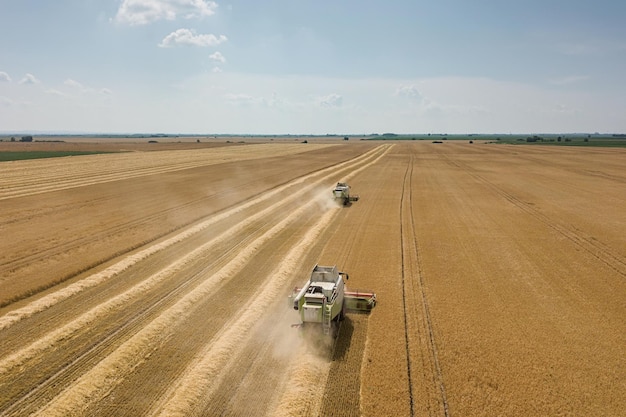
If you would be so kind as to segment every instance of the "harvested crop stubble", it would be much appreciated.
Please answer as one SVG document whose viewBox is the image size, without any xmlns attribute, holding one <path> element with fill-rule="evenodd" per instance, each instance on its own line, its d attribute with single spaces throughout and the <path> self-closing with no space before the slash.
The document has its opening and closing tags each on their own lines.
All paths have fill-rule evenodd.
<svg viewBox="0 0 626 417">
<path fill-rule="evenodd" d="M 491 416 L 505 415 L 622 415 L 626 405 L 626 333 L 626 219 L 626 150 L 484 145 L 362 141 L 311 146 L 287 143 L 169 152 L 133 153 L 141 162 L 123 178 L 127 155 L 105 155 L 115 170 L 93 163 L 100 158 L 76 157 L 42 163 L 56 173 L 47 180 L 38 168 L 34 174 L 41 184 L 15 174 L 4 195 L 0 227 L 16 239 L 0 243 L 0 414 L 10 416 L 45 411 L 107 416 L 184 413 L 248 415 L 254 402 L 262 401 L 261 415 L 331 415 L 354 416 L 405 415 Z M 284 295 L 304 281 L 313 264 L 332 265 L 349 274 L 348 288 L 375 290 L 379 302 L 370 315 L 348 315 L 330 359 L 293 340 Z M 361 198 L 348 208 L 333 205 L 330 188 L 344 179 Z M 77 168 L 63 173 L 61 165 Z"/>
<path fill-rule="evenodd" d="M 22 167 L 28 162 L 28 175 L 14 177 L 21 183 L 13 191 L 14 198 L 4 199 L 0 225 L 5 235 L 20 238 L 0 240 L 0 306 L 41 291 L 114 258 L 124 252 L 136 249 L 179 228 L 255 194 L 261 189 L 285 182 L 285 168 L 295 176 L 304 174 L 314 167 L 322 167 L 345 160 L 359 152 L 335 152 L 329 157 L 326 150 L 330 145 L 311 145 L 303 162 L 286 156 L 302 152 L 303 146 L 283 145 L 259 145 L 231 148 L 230 154 L 220 148 L 197 151 L 179 151 L 149 152 L 153 156 L 144 159 L 144 153 L 134 152 L 138 167 L 150 168 L 152 174 L 136 177 L 143 172 L 133 171 L 134 160 L 126 154 L 97 155 L 99 163 L 83 161 L 88 157 L 60 158 L 62 162 L 23 161 L 6 164 L 10 167 Z M 120 174 L 126 177 L 112 181 L 107 169 L 110 164 L 116 164 L 124 168 Z M 73 173 L 68 180 L 58 178 L 63 172 L 75 168 L 90 170 L 87 174 Z M 32 195 L 33 188 L 42 187 L 50 192 Z M 80 184 L 78 188 L 61 189 Z"/>
<path fill-rule="evenodd" d="M 12 162 L 5 167 L 0 182 L 0 199 L 3 199 L 95 184 L 182 170 L 234 161 L 243 161 L 262 158 L 268 156 L 287 156 L 309 151 L 310 147 L 305 148 L 296 144 L 276 146 L 269 144 L 260 144 L 254 146 L 230 147 L 196 150 L 192 152 L 185 150 L 176 150 L 160 152 L 151 152 L 87 155 L 77 158 L 53 158 Z M 319 145 L 310 145 L 318 150 L 332 145 Z"/>
</svg>

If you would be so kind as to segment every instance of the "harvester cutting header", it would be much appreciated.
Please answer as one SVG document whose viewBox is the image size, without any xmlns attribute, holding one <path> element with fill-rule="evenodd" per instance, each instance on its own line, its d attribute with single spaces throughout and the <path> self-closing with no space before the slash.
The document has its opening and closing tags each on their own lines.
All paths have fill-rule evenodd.
<svg viewBox="0 0 626 417">
<path fill-rule="evenodd" d="M 333 191 L 334 200 L 342 202 L 344 206 L 350 205 L 352 201 L 358 201 L 360 196 L 356 195 L 350 196 L 350 187 L 347 183 L 343 182 L 338 182 Z"/>
<path fill-rule="evenodd" d="M 298 311 L 302 322 L 300 326 L 321 325 L 324 334 L 329 334 L 334 327 L 335 331 L 339 321 L 343 320 L 345 312 L 369 312 L 376 304 L 376 294 L 370 291 L 345 291 L 344 277 L 346 281 L 349 277 L 345 272 L 339 272 L 336 266 L 322 266 L 316 265 L 313 269 L 309 279 L 302 288 L 296 288 L 292 294 L 293 302 L 293 308 Z"/>
</svg>

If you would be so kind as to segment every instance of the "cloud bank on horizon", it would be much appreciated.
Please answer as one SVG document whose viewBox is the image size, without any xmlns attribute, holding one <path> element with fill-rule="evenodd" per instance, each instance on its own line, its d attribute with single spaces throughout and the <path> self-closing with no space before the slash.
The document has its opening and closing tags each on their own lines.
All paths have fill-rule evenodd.
<svg viewBox="0 0 626 417">
<path fill-rule="evenodd" d="M 626 132 L 626 24 L 626 2 L 602 0 L 592 3 L 575 0 L 528 1 L 521 4 L 494 4 L 485 0 L 434 2 L 422 0 L 361 1 L 277 0 L 271 2 L 186 0 L 61 0 L 54 2 L 26 0 L 2 2 L 0 11 L 0 131 L 32 131 L 98 133 L 291 134 L 448 133 L 507 133 Z"/>
</svg>

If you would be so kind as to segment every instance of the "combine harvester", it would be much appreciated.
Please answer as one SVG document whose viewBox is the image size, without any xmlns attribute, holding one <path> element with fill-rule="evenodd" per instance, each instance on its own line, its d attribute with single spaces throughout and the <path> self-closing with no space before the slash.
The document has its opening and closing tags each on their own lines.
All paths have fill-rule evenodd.
<svg viewBox="0 0 626 417">
<path fill-rule="evenodd" d="M 332 334 L 336 338 L 339 322 L 343 319 L 346 312 L 355 312 L 359 313 L 368 312 L 376 305 L 376 294 L 369 291 L 346 291 L 344 279 L 348 281 L 348 274 L 338 271 L 337 266 L 321 266 L 317 265 L 313 268 L 310 278 L 302 288 L 295 288 L 290 298 L 293 302 L 293 308 L 299 312 L 301 323 L 293 326 L 302 327 L 320 326 L 324 335 Z"/>
<path fill-rule="evenodd" d="M 351 205 L 351 202 L 360 200 L 358 195 L 350 196 L 350 186 L 346 183 L 342 182 L 338 182 L 333 191 L 333 194 L 335 201 L 339 201 L 345 206 Z"/>
</svg>

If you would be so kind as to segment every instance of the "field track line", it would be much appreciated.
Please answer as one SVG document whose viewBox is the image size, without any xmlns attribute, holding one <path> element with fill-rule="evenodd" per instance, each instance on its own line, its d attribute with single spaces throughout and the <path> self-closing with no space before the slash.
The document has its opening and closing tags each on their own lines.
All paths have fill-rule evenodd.
<svg viewBox="0 0 626 417">
<path fill-rule="evenodd" d="M 124 374 L 129 373 L 137 366 L 155 349 L 160 345 L 163 339 L 167 338 L 174 328 L 185 320 L 194 311 L 193 307 L 215 291 L 217 287 L 243 267 L 246 261 L 252 257 L 260 246 L 269 240 L 287 225 L 298 220 L 307 207 L 303 206 L 292 213 L 250 244 L 243 250 L 239 252 L 237 258 L 231 261 L 209 278 L 199 285 L 143 328 L 120 346 L 110 355 L 100 361 L 97 365 L 81 376 L 56 397 L 40 412 L 46 415 L 71 415 L 84 410 L 87 405 L 96 402 L 103 397 L 120 381 Z"/>
<path fill-rule="evenodd" d="M 96 240 L 103 240 L 111 236 L 133 227 L 140 226 L 152 220 L 156 220 L 165 216 L 170 215 L 183 208 L 206 202 L 218 198 L 229 190 L 224 191 L 202 196 L 194 200 L 188 201 L 183 204 L 167 208 L 139 218 L 117 223 L 113 226 L 109 228 L 100 230 L 92 234 L 80 236 L 71 240 L 65 240 L 62 245 L 57 245 L 37 252 L 20 254 L 20 256 L 0 265 L 9 270 L 15 270 L 29 265 L 42 259 L 57 256 L 63 253 L 90 243 Z M 172 230 L 166 232 L 150 241 L 157 241 L 161 237 L 169 235 L 192 224 L 197 223 L 197 218 L 196 220 Z M 91 267 L 87 266 L 85 270 L 89 269 L 109 260 L 119 257 L 119 253 L 113 255 L 109 258 L 97 262 Z M 74 272 L 63 278 L 60 278 L 57 284 L 78 274 Z M 141 246 L 145 246 L 150 242 L 146 242 L 132 248 L 136 249 Z"/>
<path fill-rule="evenodd" d="M 266 155 L 265 149 L 272 149 L 272 156 L 291 155 L 308 151 L 313 147 L 317 149 L 336 146 L 332 144 L 315 144 L 305 147 L 298 144 L 291 144 L 278 147 L 272 144 L 255 144 L 255 145 L 206 149 L 193 151 L 187 150 L 166 151 L 87 155 L 69 158 L 53 158 L 42 160 L 11 161 L 10 163 L 3 163 L 3 175 L 0 179 L 0 200 L 74 188 L 156 174 L 176 171 L 240 160 L 257 159 Z"/>
<path fill-rule="evenodd" d="M 369 315 L 354 314 L 349 317 L 349 328 L 345 320 L 339 322 L 337 336 L 329 350 L 329 358 L 331 362 L 322 392 L 322 401 L 317 412 L 317 404 L 312 403 L 309 409 L 301 410 L 302 399 L 313 395 L 313 388 L 305 386 L 307 379 L 301 376 L 311 372 L 307 367 L 315 369 L 312 364 L 320 361 L 318 357 L 306 358 L 306 364 L 295 363 L 291 367 L 289 373 L 291 382 L 287 387 L 287 391 L 279 401 L 279 405 L 275 404 L 273 416 L 282 416 L 286 417 L 294 415 L 318 415 L 357 416 L 362 414 L 361 391 L 363 384 L 362 371 L 363 359 L 366 355 L 366 344 Z M 346 271 L 350 266 L 348 261 L 353 258 L 356 246 L 370 225 L 369 219 L 371 219 L 375 204 L 363 204 L 359 203 L 358 215 L 351 218 L 351 225 L 345 230 L 336 227 L 328 239 L 336 241 L 337 248 L 332 250 L 334 262 L 340 270 Z M 369 190 L 367 201 L 376 201 L 381 199 L 381 189 L 377 187 Z M 347 281 L 344 289 L 354 291 L 371 291 L 362 286 L 354 286 Z M 338 411 L 337 403 L 345 405 Z M 310 353 L 301 351 L 300 357 Z M 343 221 L 344 217 L 338 221 Z"/>
<path fill-rule="evenodd" d="M 605 180 L 607 180 L 621 184 L 626 185 L 626 180 L 624 177 L 620 177 L 613 175 L 608 174 L 604 172 L 595 170 L 571 168 L 570 166 L 560 163 L 554 159 L 550 159 L 550 164 L 553 166 L 557 166 L 564 171 L 566 171 L 577 175 L 583 172 L 588 176 L 591 176 Z M 547 160 L 534 156 L 525 155 L 524 158 L 526 160 L 531 161 L 539 165 L 546 164 Z"/>
<path fill-rule="evenodd" d="M 298 195 L 287 193 L 288 197 L 261 211 L 249 217 L 245 221 L 226 231 L 167 267 L 121 294 L 101 304 L 64 326 L 56 329 L 28 346 L 0 360 L 0 374 L 4 373 L 40 352 L 53 346 L 55 342 L 88 325 L 102 315 L 126 304 L 130 299 L 138 296 L 179 270 L 182 266 L 225 239 L 234 232 L 244 228 L 276 209 L 276 206 L 299 199 Z M 83 281 L 74 284 L 74 288 L 60 290 L 61 294 L 53 293 L 55 297 L 41 303 L 37 302 L 30 310 L 27 306 L 21 309 L 21 314 L 8 315 L 0 318 L 0 330 L 20 320 L 71 296 L 89 287 L 96 285 L 164 248 L 180 241 L 213 223 L 217 219 L 213 218 L 164 242 L 153 246 L 137 254 L 125 259 L 104 271 L 88 278 L 87 285 L 81 285 Z M 285 188 L 281 186 L 279 190 L 273 190 L 263 196 L 263 200 L 273 197 Z M 236 208 L 216 216 L 218 220 L 240 210 Z M 241 206 L 252 206 L 259 201 L 253 200 Z M 315 183 L 310 183 L 302 191 L 315 187 Z M 302 178 L 295 183 L 303 182 Z M 9 323 L 3 326 L 4 322 Z"/>
<path fill-rule="evenodd" d="M 296 179 L 256 197 L 217 214 L 186 230 L 160 243 L 153 245 L 123 259 L 101 271 L 66 287 L 36 300 L 18 309 L 11 311 L 0 318 L 0 331 L 24 319 L 29 317 L 87 289 L 98 285 L 124 271 L 139 262 L 160 251 L 180 242 L 222 220 L 262 202 L 281 194 L 290 187 L 307 182 L 314 176 L 327 172 L 337 172 L 368 159 L 387 148 L 378 147 L 352 160 L 346 162 L 339 167 L 331 167 Z"/>
<path fill-rule="evenodd" d="M 623 256 L 617 253 L 609 246 L 604 244 L 593 237 L 585 236 L 581 231 L 577 230 L 571 225 L 561 224 L 504 189 L 489 181 L 475 172 L 472 168 L 460 162 L 451 160 L 446 154 L 444 157 L 449 164 L 461 169 L 488 187 L 520 209 L 563 236 L 580 248 L 615 271 L 626 279 L 626 261 Z"/>
<path fill-rule="evenodd" d="M 171 292 L 167 294 L 152 305 L 145 309 L 139 314 L 91 347 L 90 349 L 71 361 L 44 382 L 5 409 L 0 415 L 7 415 L 15 409 L 19 409 L 21 404 L 45 389 L 47 385 L 58 383 L 57 380 L 63 377 L 67 378 L 65 374 L 80 366 L 86 366 L 82 363 L 84 358 L 88 359 L 97 354 L 100 346 L 106 343 L 115 336 L 129 333 L 136 327 L 135 323 L 141 323 L 143 317 L 156 308 L 183 290 L 193 280 L 195 276 L 202 274 L 202 270 L 187 281 L 177 287 Z M 140 296 L 147 285 L 138 284 L 132 289 L 110 301 L 115 301 L 118 305 L 113 305 L 109 302 L 104 303 L 94 309 L 102 310 L 105 313 L 121 307 L 126 304 L 127 293 L 138 290 Z M 296 222 L 302 210 L 298 210 L 279 224 L 280 226 L 274 226 L 271 230 L 279 230 L 289 223 Z M 161 277 L 159 281 L 176 272 L 177 267 L 172 271 L 172 265 L 184 263 L 181 259 L 153 276 L 154 277 Z M 247 251 L 253 253 L 259 245 L 259 241 L 267 241 L 272 236 L 267 236 L 267 232 L 255 241 L 257 243 L 247 247 Z M 83 320 L 75 320 L 72 324 L 75 330 L 96 320 L 96 317 L 86 322 Z M 49 337 L 44 340 L 38 340 L 37 345 L 44 348 L 48 345 L 53 345 L 55 341 L 51 341 Z M 242 241 L 234 248 L 229 253 L 237 249 L 238 259 L 242 258 L 239 246 L 248 242 Z M 192 254 L 200 254 L 204 250 L 194 250 Z M 188 259 L 194 258 L 191 253 L 183 258 Z M 221 279 L 215 284 L 219 286 L 225 279 Z M 233 233 L 232 229 L 222 234 L 224 235 Z M 67 337 L 62 331 L 59 339 Z M 67 330 L 67 326 L 59 330 Z M 239 229 L 244 229 L 244 227 L 236 227 Z M 214 281 L 215 275 L 210 279 Z M 85 319 L 84 314 L 80 319 Z M 139 366 L 140 361 L 134 366 Z M 188 308 L 187 310 L 191 311 L 193 308 Z M 159 345 L 158 341 L 154 344 Z M 151 284 L 151 281 L 146 284 Z M 91 359 L 92 363 L 95 360 Z M 119 302 L 121 298 L 122 303 Z M 72 332 L 65 332 L 69 334 Z M 203 246 L 209 246 L 208 244 Z"/>
<path fill-rule="evenodd" d="M 285 385 L 286 389 L 270 414 L 271 416 L 276 417 L 311 416 L 319 416 L 323 399 L 317 397 L 324 395 L 324 390 L 330 369 L 330 362 L 321 362 L 319 356 L 311 352 L 304 345 L 294 356 L 298 359 L 291 362 L 289 369 L 288 381 Z"/>
<path fill-rule="evenodd" d="M 412 184 L 414 159 L 411 154 L 404 176 L 400 206 L 400 215 L 402 255 L 402 297 L 405 328 L 405 339 L 409 397 L 411 416 L 422 415 L 416 411 L 419 406 L 422 411 L 424 404 L 418 404 L 418 399 L 422 399 L 426 395 L 428 415 L 442 415 L 449 417 L 449 410 L 445 385 L 443 379 L 428 300 L 425 290 L 424 279 L 420 264 L 420 255 L 413 208 Z M 418 384 L 418 370 L 421 366 L 422 384 Z M 417 395 L 418 386 L 427 391 L 422 395 Z M 413 363 L 419 354 L 423 358 L 419 363 Z M 421 349 L 421 355 L 413 350 Z M 417 344 L 413 339 L 418 338 Z"/>
<path fill-rule="evenodd" d="M 219 383 L 227 369 L 225 365 L 226 360 L 234 361 L 244 344 L 242 340 L 265 309 L 264 305 L 252 303 L 240 316 L 236 322 L 228 325 L 226 331 L 214 342 L 208 345 L 204 352 L 199 357 L 199 361 L 189 365 L 186 372 L 172 388 L 160 404 L 155 407 L 152 415 L 177 415 L 184 416 L 204 405 L 198 403 L 209 399 L 212 391 Z M 271 277 L 271 285 L 261 286 L 266 289 L 257 297 L 261 299 L 274 299 L 291 277 L 290 273 L 317 236 L 324 230 L 337 213 L 336 211 L 329 211 L 312 227 L 304 238 L 286 256 L 277 273 Z M 386 147 L 385 151 L 368 163 L 343 176 L 346 181 L 378 161 L 391 149 Z M 315 382 L 319 384 L 319 375 L 316 375 Z"/>
<path fill-rule="evenodd" d="M 247 303 L 245 308 L 238 314 L 237 319 L 225 326 L 223 332 L 198 355 L 198 360 L 188 366 L 186 372 L 172 387 L 171 392 L 164 396 L 164 404 L 157 407 L 152 415 L 173 416 L 186 416 L 192 414 L 195 409 L 204 407 L 209 400 L 213 391 L 228 370 L 225 366 L 227 362 L 234 363 L 245 345 L 245 341 L 251 334 L 250 330 L 258 322 L 259 318 L 267 309 L 266 303 Z M 261 286 L 262 290 L 257 294 L 258 299 L 275 300 L 292 278 L 292 272 L 313 242 L 315 238 L 321 234 L 335 216 L 339 208 L 330 210 L 323 214 L 314 226 L 309 229 L 304 237 L 285 256 L 278 270 L 266 279 L 265 284 Z"/>
<path fill-rule="evenodd" d="M 270 414 L 274 416 L 312 415 L 310 416 L 320 415 L 322 404 L 319 400 L 314 397 L 317 395 L 323 395 L 326 384 L 326 380 L 330 371 L 330 366 L 325 366 L 324 369 L 318 369 L 320 363 L 318 355 L 307 351 L 307 349 L 304 349 L 297 354 L 298 360 L 291 364 L 289 372 L 288 381 L 286 385 L 286 391 L 282 393 L 282 397 L 277 400 L 274 412 Z M 368 167 L 362 167 L 344 178 L 347 181 L 356 176 L 359 172 Z M 377 162 L 392 148 L 389 148 L 385 154 L 380 155 L 372 164 Z M 331 351 L 331 355 L 335 347 L 335 343 Z"/>
<path fill-rule="evenodd" d="M 402 297 L 404 321 L 404 329 L 406 356 L 408 389 L 410 406 L 409 407 L 411 417 L 415 416 L 415 403 L 412 370 L 411 366 L 412 362 L 411 346 L 409 333 L 413 330 L 410 325 L 410 318 L 414 316 L 408 312 L 409 308 L 408 303 L 407 286 L 415 273 L 412 268 L 418 262 L 410 263 L 410 259 L 416 255 L 409 250 L 415 248 L 407 248 L 404 241 L 405 237 L 410 238 L 405 230 L 407 217 L 405 213 L 406 209 L 411 210 L 411 183 L 413 159 L 411 155 L 404 175 L 400 205 L 401 244 L 402 248 L 401 252 L 402 260 Z M 425 299 L 421 299 L 422 304 L 425 305 Z M 413 218 L 411 213 L 410 219 L 412 222 Z"/>
<path fill-rule="evenodd" d="M 110 391 L 120 377 L 120 371 L 124 369 L 129 372 L 141 362 L 141 358 L 146 357 L 154 346 L 159 344 L 154 342 L 167 334 L 167 329 L 171 328 L 180 321 L 196 302 L 214 291 L 214 287 L 233 273 L 232 267 L 227 265 L 209 280 L 199 286 L 164 313 L 126 342 L 111 355 L 102 360 L 100 364 L 84 375 L 76 382 L 55 399 L 53 404 L 49 404 L 46 410 L 51 411 L 55 410 L 62 414 L 74 412 L 88 403 L 94 402 Z M 248 259 L 256 252 L 256 248 L 292 221 L 296 221 L 302 209 L 293 213 L 287 218 L 245 249 Z M 245 261 L 246 257 L 240 254 L 237 259 L 238 263 Z M 382 156 L 374 156 L 376 161 Z"/>
</svg>

